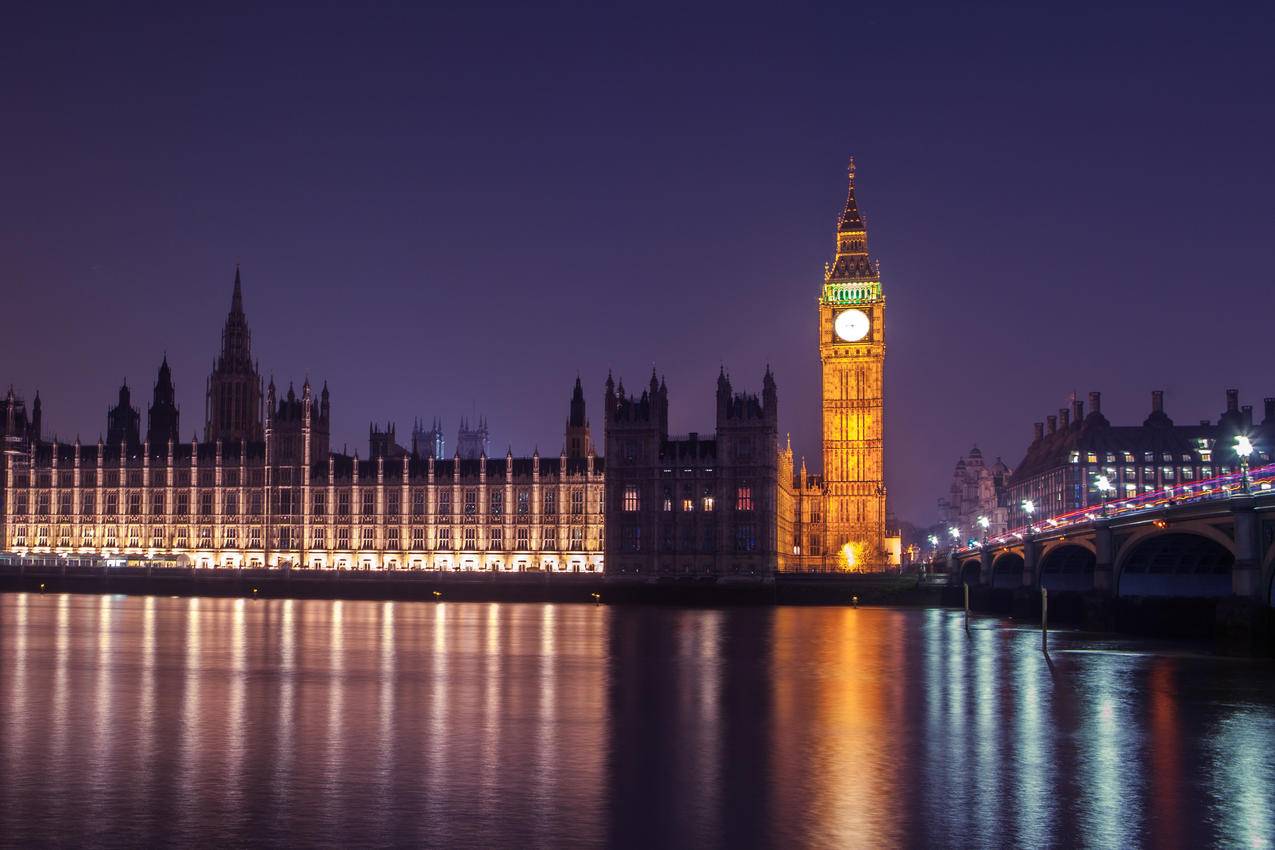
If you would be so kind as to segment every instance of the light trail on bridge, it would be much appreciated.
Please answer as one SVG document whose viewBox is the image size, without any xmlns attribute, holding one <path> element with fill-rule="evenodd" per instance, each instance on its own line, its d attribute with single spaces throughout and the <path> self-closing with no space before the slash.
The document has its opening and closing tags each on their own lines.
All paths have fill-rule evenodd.
<svg viewBox="0 0 1275 850">
<path fill-rule="evenodd" d="M 954 548 L 950 551 L 957 555 L 975 553 L 990 545 L 1001 545 L 1024 539 L 1030 533 L 1048 533 L 1101 520 L 1141 514 L 1165 508 L 1235 498 L 1245 488 L 1243 470 L 1189 484 L 1166 488 L 1123 499 L 1107 501 L 1103 504 L 1088 506 L 1013 529 L 979 543 Z M 1248 491 L 1253 496 L 1275 495 L 1275 463 L 1248 469 Z"/>
</svg>

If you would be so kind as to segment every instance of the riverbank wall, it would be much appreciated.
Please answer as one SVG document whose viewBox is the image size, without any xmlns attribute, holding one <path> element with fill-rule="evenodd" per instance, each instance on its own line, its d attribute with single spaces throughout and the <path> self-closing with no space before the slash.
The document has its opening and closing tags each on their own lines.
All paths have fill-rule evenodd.
<svg viewBox="0 0 1275 850">
<path fill-rule="evenodd" d="M 932 606 L 942 605 L 943 587 L 920 584 L 915 577 L 863 575 L 809 574 L 773 577 L 644 577 L 581 573 L 501 573 L 479 572 L 260 570 L 123 567 L 82 567 L 51 564 L 0 567 L 0 591 L 85 593 L 276 598 L 330 598 L 379 600 L 535 602 L 698 605 L 818 605 L 841 604 Z"/>
<path fill-rule="evenodd" d="M 1047 612 L 1050 624 L 1094 631 L 1146 637 L 1177 639 L 1207 642 L 1224 652 L 1275 656 L 1275 610 L 1254 600 L 1236 598 L 1118 597 L 1091 592 L 1050 592 Z M 1039 590 L 1027 588 L 1009 590 L 972 586 L 970 600 L 971 612 L 1006 617 L 1036 624 L 1041 622 L 1042 600 Z M 943 600 L 945 605 L 960 606 L 964 604 L 962 586 L 946 588 Z"/>
</svg>

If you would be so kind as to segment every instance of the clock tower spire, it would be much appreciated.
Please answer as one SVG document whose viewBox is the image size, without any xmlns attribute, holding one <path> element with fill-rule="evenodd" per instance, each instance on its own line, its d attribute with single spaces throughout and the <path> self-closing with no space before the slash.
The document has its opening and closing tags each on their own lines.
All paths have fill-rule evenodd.
<svg viewBox="0 0 1275 850">
<path fill-rule="evenodd" d="M 849 162 L 847 199 L 837 225 L 835 258 L 825 266 L 824 284 L 819 302 L 822 405 L 822 446 L 827 541 L 823 548 L 829 567 L 858 570 L 883 568 L 885 564 L 885 491 L 883 469 L 883 368 L 885 352 L 885 303 L 878 267 L 869 256 L 866 225 L 856 200 L 856 162 Z"/>
</svg>

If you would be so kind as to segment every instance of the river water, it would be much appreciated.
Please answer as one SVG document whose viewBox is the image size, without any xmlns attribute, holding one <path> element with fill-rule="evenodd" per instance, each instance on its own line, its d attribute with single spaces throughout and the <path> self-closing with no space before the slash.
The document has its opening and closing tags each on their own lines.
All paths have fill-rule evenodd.
<svg viewBox="0 0 1275 850">
<path fill-rule="evenodd" d="M 796 607 L 697 609 L 579 605 L 352 602 L 4 594 L 0 598 L 0 845 L 124 846 L 733 847 L 1047 846 L 1270 847 L 1275 840 L 1275 666 L 1264 660 L 1219 658 L 1187 649 L 1056 632 L 1046 659 L 1037 631 L 979 619 L 967 635 L 959 611 Z"/>
</svg>

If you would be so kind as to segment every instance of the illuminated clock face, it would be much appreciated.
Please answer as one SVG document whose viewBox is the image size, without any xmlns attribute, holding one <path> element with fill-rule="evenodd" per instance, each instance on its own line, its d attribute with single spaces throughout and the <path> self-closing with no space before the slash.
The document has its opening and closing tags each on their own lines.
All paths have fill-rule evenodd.
<svg viewBox="0 0 1275 850">
<path fill-rule="evenodd" d="M 862 340 L 868 333 L 870 329 L 870 321 L 868 315 L 861 310 L 849 309 L 837 314 L 834 325 L 834 329 L 837 337 L 844 341 L 851 342 Z"/>
</svg>

